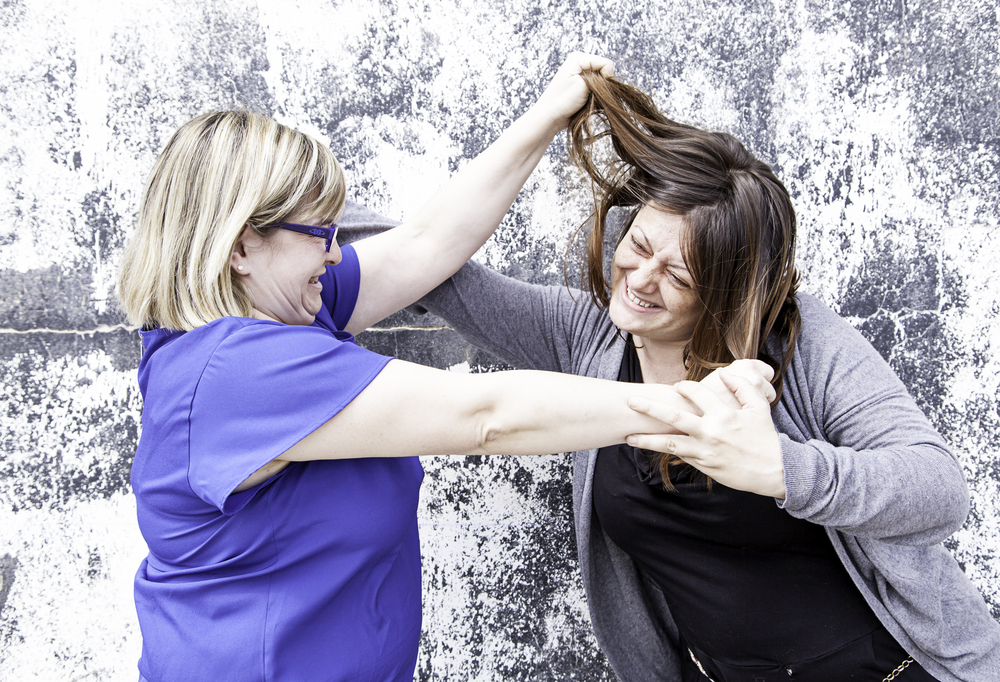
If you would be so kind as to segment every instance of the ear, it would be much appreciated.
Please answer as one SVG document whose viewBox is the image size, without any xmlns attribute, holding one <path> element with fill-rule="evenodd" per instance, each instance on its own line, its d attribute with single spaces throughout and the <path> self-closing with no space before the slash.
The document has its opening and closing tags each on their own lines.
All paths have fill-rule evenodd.
<svg viewBox="0 0 1000 682">
<path fill-rule="evenodd" d="M 247 241 L 258 238 L 249 225 L 245 225 L 239 237 L 234 245 L 230 260 L 232 269 L 236 274 L 243 275 L 248 275 L 250 272 L 250 264 L 247 255 Z"/>
</svg>

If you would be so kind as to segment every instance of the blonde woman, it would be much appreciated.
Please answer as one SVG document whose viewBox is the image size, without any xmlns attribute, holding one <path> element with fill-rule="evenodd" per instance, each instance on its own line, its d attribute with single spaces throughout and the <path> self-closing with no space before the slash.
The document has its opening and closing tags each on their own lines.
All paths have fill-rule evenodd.
<svg viewBox="0 0 1000 682">
<path fill-rule="evenodd" d="M 158 159 L 147 184 L 135 233 L 123 256 L 118 293 L 131 320 L 144 328 L 139 380 L 144 399 L 143 429 L 131 473 L 140 527 L 150 549 L 135 579 L 136 606 L 143 635 L 140 678 L 153 682 L 289 680 L 412 680 L 420 631 L 420 558 L 415 509 L 423 471 L 415 456 L 438 454 L 537 454 L 615 444 L 636 433 L 662 433 L 663 424 L 628 408 L 629 397 L 656 399 L 683 408 L 686 404 L 671 387 L 630 385 L 543 372 L 458 375 L 371 354 L 353 343 L 352 335 L 419 298 L 458 269 L 496 226 L 557 131 L 586 100 L 585 69 L 611 75 L 613 64 L 596 56 L 573 55 L 533 107 L 400 228 L 340 249 L 335 236 L 346 193 L 341 170 L 331 152 L 303 134 L 250 112 L 216 112 L 198 117 L 179 128 Z M 728 385 L 770 398 L 770 370 L 760 363 L 745 363 L 730 372 Z M 730 394 L 716 374 L 707 380 L 722 397 Z"/>
</svg>

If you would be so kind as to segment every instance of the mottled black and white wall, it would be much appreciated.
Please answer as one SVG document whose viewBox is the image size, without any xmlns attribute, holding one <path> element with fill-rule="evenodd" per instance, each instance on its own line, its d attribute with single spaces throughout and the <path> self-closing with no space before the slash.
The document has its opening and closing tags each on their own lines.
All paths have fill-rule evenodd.
<svg viewBox="0 0 1000 682">
<path fill-rule="evenodd" d="M 352 197 L 391 217 L 404 218 L 446 177 L 478 152 L 531 103 L 568 51 L 582 49 L 615 57 L 619 73 L 653 93 L 657 101 L 681 120 L 733 132 L 775 167 L 792 192 L 800 219 L 802 286 L 840 310 L 886 357 L 958 453 L 973 491 L 972 515 L 948 544 L 1000 619 L 1000 162 L 1000 12 L 994 0 L 617 0 L 260 0 L 256 3 L 220 0 L 2 0 L 0 9 L 0 418 L 0 680 L 135 680 L 140 641 L 131 598 L 131 576 L 144 553 L 127 478 L 142 408 L 133 376 L 140 350 L 135 331 L 124 326 L 113 301 L 112 281 L 145 175 L 168 136 L 184 120 L 208 109 L 247 106 L 328 141 L 349 174 Z M 418 667 L 419 680 L 612 680 L 589 631 L 569 525 L 568 461 L 552 458 L 429 459 L 420 515 L 425 565 L 425 631 Z M 498 233 L 477 257 L 490 265 L 531 280 L 558 282 L 567 237 L 587 211 L 587 190 L 556 141 Z M 359 338 L 372 349 L 458 371 L 486 371 L 495 365 L 434 320 L 402 314 Z"/>
</svg>

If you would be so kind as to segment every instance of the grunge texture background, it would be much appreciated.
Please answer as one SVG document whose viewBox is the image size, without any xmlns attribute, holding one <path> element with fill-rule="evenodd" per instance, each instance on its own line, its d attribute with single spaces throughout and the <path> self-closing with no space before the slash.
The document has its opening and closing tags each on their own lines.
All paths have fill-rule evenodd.
<svg viewBox="0 0 1000 682">
<path fill-rule="evenodd" d="M 136 528 L 128 475 L 142 411 L 134 374 L 140 352 L 136 331 L 123 325 L 111 289 L 119 255 L 132 228 L 138 192 L 156 154 L 179 123 L 205 110 L 245 106 L 326 140 L 345 165 L 353 198 L 392 218 L 406 218 L 437 185 L 480 151 L 532 102 L 569 50 L 580 49 L 613 57 L 619 74 L 651 92 L 662 107 L 680 120 L 731 132 L 772 165 L 791 190 L 801 223 L 798 257 L 806 290 L 817 295 L 857 326 L 887 359 L 958 453 L 973 492 L 972 514 L 948 544 L 1000 619 L 1000 230 L 1000 57 L 1000 10 L 993 0 L 422 0 L 1 0 L 0 10 L 0 436 L 0 680 L 135 680 L 140 638 L 131 598 L 131 578 L 145 550 Z M 425 628 L 417 674 L 418 680 L 613 680 L 590 632 L 570 528 L 568 461 L 556 455 L 542 458 L 428 458 L 420 516 L 424 558 Z M 476 257 L 493 267 L 535 281 L 560 282 L 567 237 L 587 214 L 587 185 L 568 165 L 563 140 L 555 142 L 495 237 Z M 457 371 L 489 371 L 496 361 L 464 345 L 437 321 L 403 314 L 358 338 L 371 349 Z"/>
</svg>

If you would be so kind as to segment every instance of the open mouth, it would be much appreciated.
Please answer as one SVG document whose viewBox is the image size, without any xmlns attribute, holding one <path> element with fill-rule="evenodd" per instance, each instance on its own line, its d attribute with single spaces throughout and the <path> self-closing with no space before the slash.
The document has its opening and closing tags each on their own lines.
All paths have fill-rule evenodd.
<svg viewBox="0 0 1000 682">
<path fill-rule="evenodd" d="M 640 307 L 649 309 L 653 308 L 657 308 L 658 306 L 644 301 L 635 295 L 631 288 L 626 281 L 626 293 L 630 301 L 632 302 Z"/>
<path fill-rule="evenodd" d="M 309 283 L 312 284 L 318 283 L 318 279 L 320 279 L 316 276 L 313 277 L 309 279 Z"/>
</svg>

